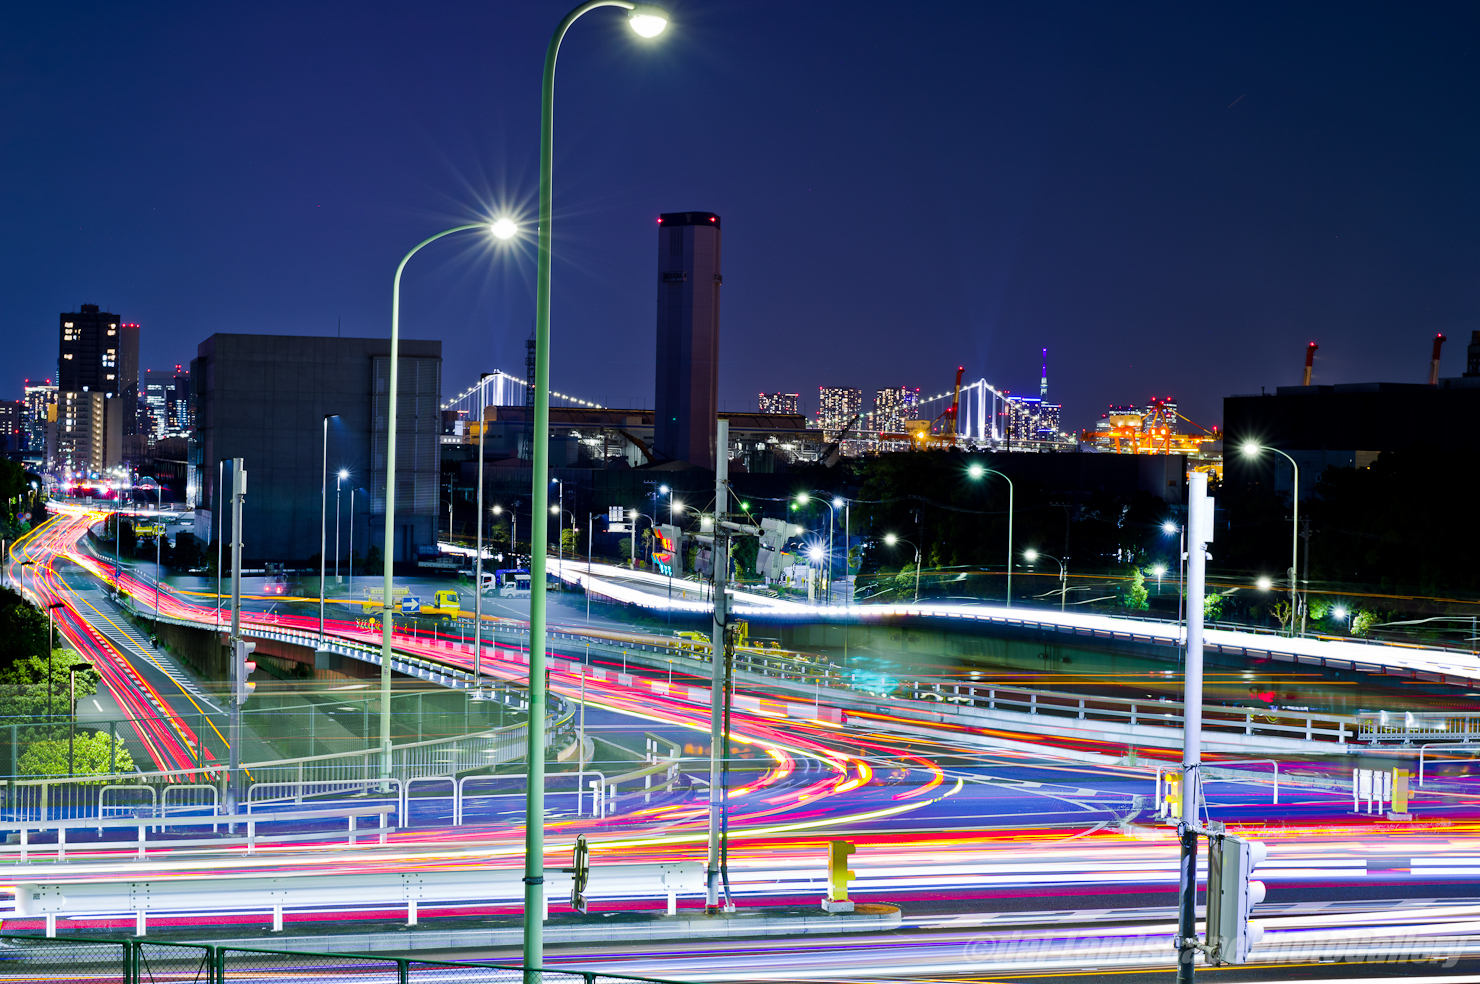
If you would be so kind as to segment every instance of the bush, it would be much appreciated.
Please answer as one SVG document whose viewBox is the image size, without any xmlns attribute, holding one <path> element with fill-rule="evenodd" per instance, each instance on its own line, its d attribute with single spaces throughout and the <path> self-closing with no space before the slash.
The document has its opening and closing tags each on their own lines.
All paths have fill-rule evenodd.
<svg viewBox="0 0 1480 984">
<path fill-rule="evenodd" d="M 71 760 L 69 764 L 69 743 L 65 738 L 40 740 L 29 743 L 17 763 L 19 774 L 31 776 L 102 775 L 134 771 L 134 764 L 121 739 L 113 739 L 109 734 L 101 732 L 78 732 L 73 740 Z"/>
<path fill-rule="evenodd" d="M 1217 593 L 1206 595 L 1204 603 L 1204 618 L 1208 621 L 1215 621 L 1222 617 L 1225 601 L 1223 596 Z"/>
<path fill-rule="evenodd" d="M 1362 610 L 1353 615 L 1350 633 L 1354 637 L 1367 637 L 1371 630 L 1379 620 L 1378 615 L 1373 612 Z"/>
<path fill-rule="evenodd" d="M 1138 566 L 1133 572 L 1130 582 L 1126 590 L 1125 603 L 1127 607 L 1133 610 L 1146 610 L 1149 605 L 1148 596 L 1143 572 Z"/>
</svg>

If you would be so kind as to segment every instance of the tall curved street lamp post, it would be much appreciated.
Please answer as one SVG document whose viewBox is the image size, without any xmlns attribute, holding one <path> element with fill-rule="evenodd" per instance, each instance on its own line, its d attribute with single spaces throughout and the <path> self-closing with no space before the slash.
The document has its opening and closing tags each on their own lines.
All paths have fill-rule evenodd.
<svg viewBox="0 0 1480 984">
<path fill-rule="evenodd" d="M 323 649 L 325 630 L 325 587 L 327 563 L 326 546 L 327 461 L 327 431 L 329 421 L 340 416 L 337 414 L 323 414 L 323 432 L 321 478 L 321 569 L 319 591 L 320 600 L 319 609 L 319 647 Z M 396 342 L 393 340 L 393 353 Z"/>
<path fill-rule="evenodd" d="M 537 916 L 544 911 L 543 873 L 544 869 L 544 757 L 546 694 L 543 685 L 546 648 L 546 545 L 548 513 L 549 404 L 554 80 L 559 48 L 566 33 L 576 20 L 597 7 L 612 6 L 629 10 L 629 24 L 641 37 L 655 37 L 667 27 L 668 13 L 657 7 L 620 0 L 588 0 L 570 11 L 559 23 L 548 44 L 542 78 L 536 298 L 536 354 L 532 462 L 531 543 L 539 546 L 531 552 L 531 583 L 529 660 L 530 698 L 527 753 L 527 785 L 525 859 L 525 912 L 531 916 L 524 921 L 523 964 L 527 969 L 543 967 L 543 923 Z"/>
<path fill-rule="evenodd" d="M 1030 548 L 1024 552 L 1024 557 L 1030 564 L 1035 562 L 1041 556 L 1055 561 L 1059 566 L 1060 573 L 1059 577 L 1061 585 L 1061 613 L 1066 611 L 1067 571 L 1065 563 L 1057 557 Z"/>
<path fill-rule="evenodd" d="M 454 233 L 477 230 L 489 231 L 498 239 L 508 239 L 518 231 L 512 220 L 502 218 L 492 223 L 470 223 L 445 230 L 427 238 L 411 249 L 398 264 L 394 275 L 387 411 L 385 518 L 383 566 L 382 658 L 380 682 L 381 787 L 386 790 L 391 776 L 392 748 L 390 703 L 393 624 L 393 564 L 394 554 L 399 348 L 399 312 L 402 274 L 409 260 L 425 246 Z"/>
<path fill-rule="evenodd" d="M 1289 576 L 1291 601 L 1290 624 L 1290 635 L 1297 635 L 1296 620 L 1298 616 L 1299 602 L 1297 574 L 1298 568 L 1299 520 L 1298 516 L 1299 502 L 1299 469 L 1295 459 L 1281 450 L 1247 441 L 1242 447 L 1243 454 L 1254 459 L 1264 450 L 1270 450 L 1284 457 L 1291 464 L 1293 471 L 1292 516 L 1292 549 Z"/>
<path fill-rule="evenodd" d="M 1013 537 L 1014 503 L 1015 490 L 1012 480 L 1002 472 L 974 462 L 967 469 L 968 476 L 974 479 L 980 479 L 987 474 L 994 474 L 1002 478 L 1007 482 L 1009 489 L 1009 498 L 1007 546 L 1006 601 L 1006 607 L 1011 607 L 1012 603 L 1011 582 L 1011 575 L 1013 560 Z"/>
<path fill-rule="evenodd" d="M 1185 595 L 1184 581 L 1186 560 L 1187 560 L 1185 527 L 1168 519 L 1162 526 L 1163 533 L 1170 535 L 1175 534 L 1179 536 L 1179 572 L 1177 617 L 1179 652 L 1180 659 L 1181 648 L 1185 643 L 1183 636 L 1184 599 Z"/>
<path fill-rule="evenodd" d="M 847 511 L 851 504 L 839 496 L 832 496 L 829 500 L 824 493 L 817 492 L 809 493 L 804 491 L 797 494 L 797 503 L 804 505 L 808 504 L 813 494 L 824 496 L 821 500 L 829 509 L 829 527 L 827 557 L 827 604 L 832 605 L 832 577 L 834 565 L 834 544 L 833 539 L 835 523 L 835 514 L 838 509 L 845 509 L 845 589 L 847 585 L 848 566 L 846 562 L 846 554 L 848 547 L 848 520 Z"/>
<path fill-rule="evenodd" d="M 921 554 L 920 547 L 911 541 L 898 537 L 893 534 L 886 534 L 885 539 L 886 545 L 893 546 L 898 543 L 906 543 L 915 548 L 916 555 L 915 562 L 916 571 L 914 597 L 914 601 L 918 603 L 919 597 Z"/>
</svg>

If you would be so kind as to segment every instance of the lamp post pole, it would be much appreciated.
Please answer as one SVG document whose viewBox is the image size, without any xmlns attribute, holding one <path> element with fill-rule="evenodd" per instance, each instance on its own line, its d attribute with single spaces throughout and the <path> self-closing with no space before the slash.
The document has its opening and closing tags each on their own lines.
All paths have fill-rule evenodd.
<svg viewBox="0 0 1480 984">
<path fill-rule="evenodd" d="M 474 693 L 481 694 L 481 600 L 483 592 L 482 577 L 484 510 L 484 445 L 486 426 L 486 398 L 487 392 L 485 382 L 493 373 L 481 373 L 480 378 L 480 408 L 478 454 L 478 478 L 476 494 L 477 516 L 475 544 L 474 587 L 475 594 Z"/>
<path fill-rule="evenodd" d="M 1291 605 L 1290 618 L 1290 636 L 1296 635 L 1296 619 L 1298 615 L 1299 599 L 1298 575 L 1299 519 L 1299 471 L 1298 464 L 1292 456 L 1279 449 L 1247 442 L 1243 447 L 1244 453 L 1250 456 L 1257 456 L 1260 451 L 1267 449 L 1275 452 L 1290 462 L 1293 472 L 1291 561 L 1289 571 Z"/>
<path fill-rule="evenodd" d="M 151 637 L 152 644 L 157 647 L 157 627 L 160 615 L 159 581 L 162 571 L 161 556 L 161 547 L 163 536 L 162 513 L 162 488 L 156 475 L 157 504 L 155 530 L 156 548 L 155 594 L 155 625 Z"/>
<path fill-rule="evenodd" d="M 341 502 L 342 480 L 348 475 L 343 469 L 336 474 L 336 561 L 335 565 L 336 585 L 342 582 L 339 571 L 340 555 L 340 536 L 342 523 L 341 518 Z"/>
<path fill-rule="evenodd" d="M 425 239 L 410 250 L 397 265 L 393 281 L 391 339 L 388 372 L 386 478 L 383 571 L 383 598 L 380 688 L 380 729 L 382 790 L 387 789 L 391 773 L 391 675 L 393 627 L 393 569 L 395 538 L 395 511 L 399 348 L 399 311 L 402 274 L 406 265 L 415 254 L 432 242 L 458 232 L 487 228 L 486 224 L 478 223 L 453 227 Z"/>
<path fill-rule="evenodd" d="M 218 515 L 213 519 L 217 534 L 218 544 L 216 627 L 219 634 L 221 617 L 224 553 L 224 535 L 225 524 L 224 501 L 224 459 L 219 459 L 218 464 Z"/>
<path fill-rule="evenodd" d="M 349 515 L 348 555 L 347 578 L 347 596 L 353 600 L 353 568 L 354 560 L 353 539 L 355 498 L 358 488 L 351 488 L 351 499 Z"/>
<path fill-rule="evenodd" d="M 338 414 L 324 414 L 323 419 L 323 443 L 321 485 L 321 569 L 319 591 L 320 600 L 319 609 L 319 645 L 322 649 L 324 642 L 326 561 L 326 505 L 327 483 L 327 433 L 328 421 Z"/>
<path fill-rule="evenodd" d="M 620 0 L 588 0 L 571 10 L 558 24 L 548 44 L 542 76 L 535 343 L 536 351 L 532 463 L 531 542 L 540 546 L 531 552 L 531 582 L 529 663 L 530 697 L 527 756 L 527 795 L 525 831 L 525 886 L 523 964 L 531 984 L 543 963 L 544 863 L 544 732 L 546 697 L 543 686 L 546 636 L 546 551 L 548 493 L 550 340 L 554 81 L 557 58 L 562 40 L 574 21 L 597 7 L 614 6 L 630 10 L 630 25 L 642 36 L 653 37 L 667 24 L 667 15 L 657 9 Z"/>
<path fill-rule="evenodd" d="M 1015 506 L 1014 502 L 1015 494 L 1014 484 L 1010 478 L 1002 472 L 985 466 L 975 462 L 968 469 L 968 475 L 973 478 L 979 478 L 986 474 L 994 474 L 1004 479 L 1009 487 L 1009 498 L 1007 544 L 1006 599 L 1006 607 L 1011 607 L 1012 603 L 1011 580 L 1011 575 L 1013 560 L 1013 527 Z"/>
</svg>

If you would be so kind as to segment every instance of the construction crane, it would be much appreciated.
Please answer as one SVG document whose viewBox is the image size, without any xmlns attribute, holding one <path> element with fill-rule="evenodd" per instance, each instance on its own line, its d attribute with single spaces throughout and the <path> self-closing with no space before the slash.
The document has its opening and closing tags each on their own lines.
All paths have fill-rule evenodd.
<svg viewBox="0 0 1480 984">
<path fill-rule="evenodd" d="M 958 366 L 953 389 L 952 402 L 932 423 L 931 430 L 935 432 L 935 425 L 945 421 L 949 428 L 942 433 L 947 447 L 953 447 L 957 444 L 958 429 L 957 425 L 961 384 L 961 380 L 964 373 L 964 366 Z"/>
<path fill-rule="evenodd" d="M 823 448 L 818 457 L 818 461 L 826 467 L 830 468 L 837 464 L 841 457 L 839 451 L 842 443 L 848 433 L 862 416 L 862 411 L 858 411 L 849 420 L 830 443 Z"/>
</svg>

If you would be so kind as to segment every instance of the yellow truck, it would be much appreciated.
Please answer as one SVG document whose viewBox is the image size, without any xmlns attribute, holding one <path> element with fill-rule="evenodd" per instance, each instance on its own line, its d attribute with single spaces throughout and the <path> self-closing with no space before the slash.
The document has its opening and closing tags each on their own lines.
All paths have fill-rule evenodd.
<svg viewBox="0 0 1480 984">
<path fill-rule="evenodd" d="M 455 619 L 463 617 L 465 613 L 461 608 L 459 593 L 455 590 L 440 590 L 435 592 L 432 603 L 420 605 L 419 614 L 423 616 L 438 617 L 446 619 Z"/>
</svg>

